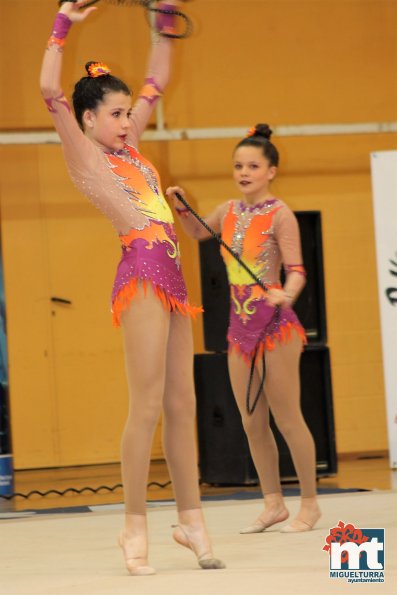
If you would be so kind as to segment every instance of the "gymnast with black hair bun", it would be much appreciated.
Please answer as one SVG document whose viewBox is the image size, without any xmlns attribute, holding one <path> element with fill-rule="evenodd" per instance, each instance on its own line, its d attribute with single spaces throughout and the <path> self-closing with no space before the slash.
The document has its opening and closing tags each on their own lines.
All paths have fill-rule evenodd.
<svg viewBox="0 0 397 595">
<path fill-rule="evenodd" d="M 292 308 L 305 284 L 305 271 L 302 259 L 298 222 L 287 204 L 272 194 L 271 184 L 277 173 L 279 158 L 278 150 L 270 140 L 272 132 L 267 124 L 257 124 L 237 145 L 233 154 L 233 177 L 243 199 L 231 200 L 222 204 L 200 222 L 190 209 L 182 189 L 176 186 L 167 189 L 166 194 L 174 199 L 176 211 L 187 234 L 199 241 L 220 233 L 223 243 L 221 253 L 225 262 L 230 288 L 230 316 L 228 332 L 228 364 L 232 388 L 242 419 L 264 498 L 264 509 L 254 523 L 240 531 L 245 534 L 261 532 L 287 519 L 289 515 L 282 493 L 279 470 L 278 450 L 269 422 L 270 411 L 290 450 L 301 488 L 301 506 L 296 518 L 280 530 L 285 533 L 297 533 L 312 529 L 321 515 L 316 496 L 316 465 L 314 440 L 303 417 L 300 405 L 299 361 L 303 346 L 306 341 L 304 330 Z M 283 287 L 280 282 L 280 269 L 283 264 L 286 279 Z"/>
<path fill-rule="evenodd" d="M 173 539 L 194 552 L 202 569 L 224 569 L 224 564 L 213 555 L 200 501 L 195 433 L 195 406 L 191 317 L 202 309 L 189 304 L 180 265 L 180 254 L 171 210 L 164 197 L 156 168 L 138 152 L 138 142 L 168 81 L 175 16 L 175 1 L 159 2 L 156 23 L 157 34 L 154 39 L 144 85 L 133 107 L 129 87 L 112 74 L 105 63 L 87 62 L 87 75 L 77 82 L 73 95 L 74 117 L 60 85 L 63 49 L 71 26 L 88 18 L 97 7 L 86 8 L 86 2 L 63 2 L 56 16 L 43 61 L 40 81 L 41 91 L 61 140 L 66 164 L 76 186 L 111 221 L 120 239 L 122 253 L 113 288 L 112 309 L 114 325 L 122 327 L 129 394 L 129 413 L 122 439 L 121 456 L 125 506 L 125 525 L 118 538 L 129 574 L 136 576 L 156 574 L 148 559 L 148 537 L 146 513 L 146 492 L 152 441 L 160 413 L 163 408 L 164 452 L 169 468 L 177 504 L 178 524 L 174 526 Z"/>
</svg>

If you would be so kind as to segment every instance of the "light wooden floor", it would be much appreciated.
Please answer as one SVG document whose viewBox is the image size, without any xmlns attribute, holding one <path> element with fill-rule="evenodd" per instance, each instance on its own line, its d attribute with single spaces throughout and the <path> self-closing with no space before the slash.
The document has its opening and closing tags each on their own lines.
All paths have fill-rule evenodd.
<svg viewBox="0 0 397 595">
<path fill-rule="evenodd" d="M 118 464 L 105 465 L 21 471 L 15 472 L 15 492 L 26 494 L 33 490 L 44 492 L 51 490 L 63 491 L 70 487 L 81 489 L 86 486 L 93 488 L 104 486 L 112 487 L 121 483 L 120 468 Z M 371 458 L 350 458 L 339 461 L 337 475 L 333 477 L 321 478 L 318 483 L 319 488 L 352 488 L 374 490 L 384 490 L 397 489 L 397 471 L 390 470 L 387 455 L 379 455 Z M 80 495 L 71 493 L 63 496 L 51 494 L 44 497 L 33 495 L 28 498 L 17 497 L 9 501 L 0 498 L 0 511 L 13 510 L 38 509 L 119 503 L 123 501 L 123 491 L 121 487 L 112 492 L 102 490 L 96 494 L 88 492 Z M 150 469 L 149 482 L 157 482 L 162 485 L 170 481 L 165 461 L 153 461 Z M 202 495 L 212 495 L 225 494 L 238 491 L 258 491 L 258 486 L 252 487 L 218 487 L 202 485 L 201 490 Z M 173 499 L 172 485 L 162 488 L 155 485 L 148 488 L 148 500 L 164 500 Z"/>
<path fill-rule="evenodd" d="M 84 513 L 38 514 L 1 520 L 0 556 L 0 592 L 5 595 L 159 595 L 239 595 L 246 593 L 250 595 L 337 595 L 359 593 L 394 595 L 397 591 L 397 526 L 395 520 L 397 505 L 397 491 L 371 491 L 325 495 L 318 497 L 323 516 L 314 530 L 302 533 L 284 534 L 280 532 L 281 525 L 276 525 L 263 533 L 254 535 L 240 535 L 240 529 L 256 518 L 262 506 L 261 500 L 204 502 L 205 517 L 216 555 L 228 565 L 225 570 L 201 571 L 191 551 L 175 543 L 172 538 L 171 526 L 177 519 L 175 506 L 165 505 L 150 507 L 148 513 L 149 537 L 149 560 L 158 573 L 154 576 L 142 577 L 128 577 L 116 540 L 123 523 L 123 512 L 119 507 L 110 510 L 105 507 Z M 330 528 L 336 526 L 340 520 L 360 528 L 370 527 L 385 528 L 385 584 L 348 584 L 345 579 L 329 579 L 329 554 L 323 550 Z M 299 508 L 299 498 L 292 496 L 287 499 L 289 511 L 293 519 Z"/>
<path fill-rule="evenodd" d="M 397 529 L 395 518 L 397 499 L 397 471 L 391 472 L 387 457 L 341 460 L 337 476 L 319 480 L 319 487 L 360 488 L 374 491 L 320 495 L 319 500 L 323 515 L 314 531 L 300 534 L 282 534 L 278 525 L 261 534 L 247 536 L 239 534 L 240 528 L 256 517 L 262 506 L 261 499 L 216 501 L 204 502 L 205 516 L 217 555 L 227 563 L 227 569 L 219 571 L 200 571 L 192 553 L 173 542 L 170 527 L 177 517 L 175 506 L 163 503 L 150 507 L 148 513 L 150 552 L 150 562 L 156 569 L 157 575 L 150 577 L 129 577 L 125 571 L 121 553 L 116 546 L 116 537 L 123 523 L 123 506 L 99 508 L 77 514 L 77 509 L 64 514 L 4 513 L 1 522 L 0 557 L 1 593 L 8 595 L 106 595 L 138 593 L 142 595 L 182 595 L 188 591 L 190 595 L 218 595 L 226 592 L 230 595 L 274 593 L 281 595 L 331 595 L 335 593 L 351 593 L 355 588 L 344 580 L 330 580 L 328 554 L 322 550 L 330 528 L 342 520 L 358 527 L 382 527 L 386 534 L 387 553 L 384 585 L 358 585 L 360 593 L 382 589 L 384 595 L 395 595 L 397 586 Z M 39 490 L 108 486 L 120 483 L 120 465 L 103 465 L 87 467 L 16 472 L 16 489 L 25 493 L 33 489 Z M 34 497 L 10 502 L 0 501 L 0 514 L 3 510 L 73 507 L 81 505 L 97 505 L 123 502 L 123 493 L 120 487 L 114 494 L 105 493 L 83 495 Z M 169 479 L 164 462 L 152 462 L 149 480 L 165 484 Z M 171 489 L 153 486 L 147 491 L 150 500 L 170 499 L 173 495 Z M 246 490 L 258 492 L 258 488 L 221 488 L 202 485 L 202 495 L 208 495 Z M 287 499 L 292 519 L 299 509 L 299 497 L 292 496 Z"/>
</svg>

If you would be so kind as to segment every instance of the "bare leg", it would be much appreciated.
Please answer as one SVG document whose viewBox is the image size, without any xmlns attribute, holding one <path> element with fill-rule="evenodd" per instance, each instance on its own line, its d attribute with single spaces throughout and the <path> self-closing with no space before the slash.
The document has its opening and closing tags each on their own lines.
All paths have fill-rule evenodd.
<svg viewBox="0 0 397 595">
<path fill-rule="evenodd" d="M 229 356 L 229 370 L 232 387 L 241 416 L 243 425 L 249 442 L 250 450 L 258 475 L 264 498 L 265 509 L 254 523 L 240 532 L 245 533 L 261 532 L 272 525 L 288 519 L 289 514 L 283 499 L 279 474 L 279 460 L 277 446 L 269 422 L 269 407 L 266 397 L 263 391 L 252 416 L 246 412 L 246 396 L 249 373 L 249 368 L 243 359 L 233 351 Z M 259 385 L 259 375 L 257 370 L 254 376 L 251 394 L 251 403 L 257 393 Z"/>
<path fill-rule="evenodd" d="M 321 516 L 316 497 L 316 465 L 314 441 L 303 417 L 300 404 L 300 392 L 299 363 L 302 346 L 302 341 L 294 331 L 291 341 L 277 345 L 275 349 L 266 354 L 266 371 L 265 392 L 276 423 L 290 450 L 301 488 L 301 508 L 295 520 L 282 531 L 288 532 L 310 530 Z"/>
<path fill-rule="evenodd" d="M 151 449 L 154 433 L 161 409 L 164 390 L 166 367 L 166 347 L 168 338 L 170 315 L 148 286 L 146 297 L 140 287 L 137 296 L 123 314 L 122 319 L 126 369 L 129 391 L 129 412 L 122 439 L 121 451 L 123 480 L 125 503 L 125 526 L 120 537 L 120 544 L 123 548 L 128 570 L 132 574 L 153 574 L 154 570 L 147 565 L 148 551 L 146 517 L 146 493 Z"/>
<path fill-rule="evenodd" d="M 197 557 L 202 568 L 223 568 L 225 564 L 214 558 L 201 507 L 199 488 L 198 467 L 195 434 L 195 392 L 193 376 L 193 344 L 190 319 L 179 314 L 172 314 L 167 349 L 166 378 L 164 397 L 164 450 L 174 488 L 178 511 L 178 524 L 175 528 L 174 537 L 177 542 L 193 550 Z"/>
<path fill-rule="evenodd" d="M 166 376 L 163 407 L 163 440 L 164 450 L 171 477 L 176 498 L 178 511 L 201 508 L 199 488 L 198 467 L 198 460 L 195 437 L 195 415 L 196 409 L 195 390 L 193 376 L 193 344 L 190 319 L 180 314 L 171 314 L 171 321 L 167 347 Z"/>
</svg>

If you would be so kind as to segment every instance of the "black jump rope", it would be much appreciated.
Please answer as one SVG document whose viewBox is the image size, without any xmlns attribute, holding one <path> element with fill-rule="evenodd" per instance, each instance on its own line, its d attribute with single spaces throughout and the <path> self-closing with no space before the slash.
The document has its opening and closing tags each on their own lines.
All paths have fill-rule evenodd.
<svg viewBox="0 0 397 595">
<path fill-rule="evenodd" d="M 193 29 L 192 22 L 190 18 L 185 14 L 183 12 L 173 8 L 159 8 L 155 6 L 160 0 L 102 0 L 107 3 L 119 6 L 127 6 L 138 5 L 145 8 L 147 17 L 150 13 L 157 14 L 171 15 L 179 18 L 182 28 L 181 33 L 161 32 L 160 35 L 168 38 L 181 39 L 189 37 Z M 99 2 L 101 0 L 89 0 L 80 8 L 83 10 Z M 66 2 L 71 2 L 75 3 L 80 0 L 58 0 L 59 7 Z M 152 28 L 152 25 L 149 18 L 148 19 L 149 24 Z M 188 0 L 181 0 L 185 2 Z"/>
</svg>

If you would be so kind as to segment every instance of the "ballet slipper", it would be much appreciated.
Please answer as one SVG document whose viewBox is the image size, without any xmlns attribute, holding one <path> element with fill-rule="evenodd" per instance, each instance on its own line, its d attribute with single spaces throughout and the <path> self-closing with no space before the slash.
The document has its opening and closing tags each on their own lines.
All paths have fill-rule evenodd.
<svg viewBox="0 0 397 595">
<path fill-rule="evenodd" d="M 290 533 L 305 532 L 309 531 L 313 529 L 313 525 L 310 525 L 310 524 L 303 521 L 298 520 L 294 520 L 289 524 L 280 529 L 281 534 L 282 533 Z"/>
<path fill-rule="evenodd" d="M 280 531 L 282 533 L 297 533 L 311 531 L 321 516 L 320 512 L 316 513 L 318 514 L 312 515 L 312 521 L 308 522 L 298 518 L 294 519 L 291 523 L 283 527 Z"/>
<path fill-rule="evenodd" d="M 131 576 L 144 576 L 157 574 L 156 573 L 155 569 L 147 564 L 147 558 L 140 556 L 129 556 L 124 545 L 124 541 L 121 533 L 118 539 L 119 545 L 123 551 L 126 567 L 128 571 Z M 141 563 L 138 562 L 145 562 Z"/>
<path fill-rule="evenodd" d="M 172 525 L 172 528 L 174 528 L 173 537 L 176 542 L 181 545 L 189 549 L 196 555 L 199 566 L 203 569 L 222 569 L 226 567 L 224 563 L 220 559 L 214 558 L 212 553 L 208 552 L 201 554 L 197 551 L 198 549 L 193 543 L 186 529 L 184 529 L 182 525 L 178 524 L 176 525 Z"/>
<path fill-rule="evenodd" d="M 248 526 L 240 531 L 240 534 L 247 534 L 262 533 L 268 528 L 275 524 L 279 523 L 287 519 L 289 515 L 287 508 L 281 511 L 269 516 L 269 520 L 265 522 L 259 517 L 253 524 Z"/>
</svg>

